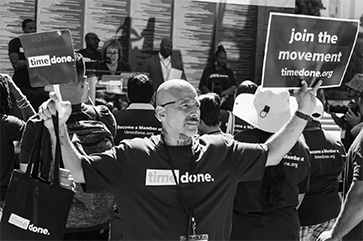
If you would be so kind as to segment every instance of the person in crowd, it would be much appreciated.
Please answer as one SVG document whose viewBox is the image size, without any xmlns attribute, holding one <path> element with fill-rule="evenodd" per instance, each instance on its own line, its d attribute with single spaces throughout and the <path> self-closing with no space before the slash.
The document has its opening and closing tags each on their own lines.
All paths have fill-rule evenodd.
<svg viewBox="0 0 363 241">
<path fill-rule="evenodd" d="M 99 46 L 100 39 L 99 39 L 98 35 L 92 32 L 90 32 L 86 34 L 85 37 L 86 48 L 82 49 L 79 50 L 78 53 L 82 54 L 83 57 L 91 60 L 100 61 L 103 59 L 100 51 L 98 50 Z"/>
<path fill-rule="evenodd" d="M 254 127 L 234 115 L 233 115 L 232 111 L 227 110 L 225 109 L 221 109 L 220 114 L 219 123 L 221 130 L 225 133 L 229 134 L 234 135 L 246 129 L 253 129 Z M 234 96 L 234 100 L 239 94 L 244 93 L 249 93 L 254 94 L 258 86 L 253 82 L 249 80 L 245 80 L 236 88 Z"/>
<path fill-rule="evenodd" d="M 295 139 L 286 155 L 282 157 L 278 165 L 274 166 L 266 167 L 262 180 L 257 180 L 239 183 L 234 203 L 232 226 L 231 240 L 279 240 L 298 241 L 300 224 L 297 209 L 304 195 L 309 190 L 310 157 L 309 150 L 302 138 Z M 264 89 L 260 87 L 255 94 L 241 94 L 236 98 L 233 110 L 233 114 L 255 127 L 254 129 L 242 131 L 233 137 L 240 142 L 256 143 L 261 143 L 267 140 L 283 126 L 287 123 L 296 109 L 295 102 L 292 101 L 288 90 L 282 90 Z"/>
<path fill-rule="evenodd" d="M 77 83 L 73 84 L 60 85 L 60 91 L 63 100 L 68 101 L 71 105 L 68 110 L 73 113 L 69 116 L 67 116 L 67 126 L 81 120 L 98 120 L 104 123 L 112 134 L 114 137 L 116 134 L 116 122 L 114 117 L 107 107 L 102 105 L 98 106 L 93 106 L 82 103 L 82 98 L 86 81 L 84 60 L 81 54 L 75 52 L 75 61 L 77 77 Z M 108 240 L 109 221 L 101 225 L 91 227 L 75 228 L 69 226 L 69 222 L 67 222 L 66 231 L 64 235 L 64 240 Z M 34 136 L 36 135 L 37 127 L 41 120 L 38 115 L 28 120 L 21 143 L 20 161 L 21 165 L 21 170 L 25 171 L 33 145 Z M 74 217 L 74 211 L 81 216 L 85 214 L 83 213 L 89 212 L 87 204 L 78 199 L 77 192 L 73 200 L 68 220 L 69 221 L 70 216 Z M 48 132 L 43 132 L 41 152 L 42 160 L 49 160 L 49 155 L 51 155 L 51 150 L 50 137 Z M 42 170 L 50 170 L 46 166 L 51 163 L 45 161 L 42 165 Z M 42 173 L 45 179 L 50 179 L 47 173 Z M 64 152 L 62 152 L 63 160 L 65 159 Z"/>
<path fill-rule="evenodd" d="M 346 151 L 343 145 L 339 138 L 322 129 L 319 119 L 323 116 L 324 110 L 322 102 L 317 98 L 316 103 L 316 107 L 311 116 L 313 118 L 307 124 L 303 132 L 304 138 L 310 150 L 311 158 L 310 190 L 305 195 L 303 200 L 298 210 L 300 222 L 300 241 L 305 241 L 316 240 L 323 231 L 331 229 L 340 211 L 341 205 L 341 198 L 338 187 L 344 167 Z"/>
<path fill-rule="evenodd" d="M 225 134 L 221 129 L 219 125 L 220 109 L 220 97 L 215 93 L 208 93 L 199 96 L 200 108 L 200 124 L 198 128 L 199 132 L 200 135 L 207 134 Z M 229 137 L 233 138 L 232 136 Z"/>
<path fill-rule="evenodd" d="M 246 80 L 241 83 L 238 86 L 235 91 L 235 99 L 239 94 L 246 93 L 255 94 L 256 90 L 257 90 L 258 86 L 257 84 L 249 80 Z M 249 129 L 253 129 L 254 127 L 248 123 L 241 119 L 235 116 L 234 123 L 234 130 L 233 135 L 235 135 L 240 132 Z"/>
<path fill-rule="evenodd" d="M 362 154 L 363 132 L 361 128 L 360 131 L 354 140 L 348 151 L 347 159 L 345 163 L 344 178 L 344 185 L 343 192 L 344 196 L 343 206 L 331 230 L 325 232 L 320 235 L 318 239 L 320 241 L 338 241 L 342 240 L 344 241 L 363 240 L 363 185 Z M 363 103 L 362 92 L 355 102 L 360 106 L 360 110 L 362 113 Z"/>
<path fill-rule="evenodd" d="M 197 133 L 200 120 L 200 106 L 196 89 L 189 82 L 179 79 L 163 82 L 157 90 L 155 114 L 162 125 L 162 134 L 141 139 L 124 140 L 109 151 L 89 156 L 80 154 L 70 141 L 65 123 L 71 113 L 70 102 L 60 101 L 55 94 L 40 107 L 38 112 L 51 135 L 51 143 L 55 143 L 55 138 L 52 115 L 56 114 L 57 106 L 61 105 L 65 110 L 59 124 L 61 147 L 66 168 L 70 170 L 76 181 L 84 183 L 84 188 L 89 192 L 109 191 L 115 193 L 117 206 L 123 222 L 124 240 L 168 240 L 191 239 L 195 233 L 211 240 L 228 240 L 230 236 L 233 202 L 238 182 L 257 180 L 262 178 L 266 166 L 277 165 L 299 138 L 314 107 L 316 90 L 321 86 L 321 81 L 313 88 L 308 90 L 307 83 L 302 80 L 302 87 L 295 93 L 299 107 L 297 112 L 286 125 L 266 142 L 255 144 L 241 143 L 221 135 L 205 135 L 198 137 Z"/>
<path fill-rule="evenodd" d="M 101 79 L 103 75 L 119 75 L 123 72 L 132 72 L 132 69 L 130 65 L 122 60 L 122 47 L 120 43 L 117 39 L 113 38 L 111 38 L 106 41 L 103 46 L 101 52 L 103 61 L 99 62 L 96 62 L 92 68 L 96 70 L 96 75 L 97 75 L 99 79 Z"/>
<path fill-rule="evenodd" d="M 32 106 L 16 84 L 14 82 L 11 77 L 0 73 L 0 114 L 1 118 L 0 127 L 0 165 L 1 169 L 0 180 L 0 208 L 3 207 L 12 171 L 19 166 L 15 157 L 14 148 L 14 141 L 20 141 L 27 121 L 31 116 L 36 114 Z M 12 106 L 10 94 L 13 94 L 17 105 L 21 112 L 22 120 L 10 114 Z"/>
<path fill-rule="evenodd" d="M 183 62 L 178 58 L 171 53 L 173 52 L 172 45 L 172 40 L 169 38 L 163 38 L 160 44 L 160 50 L 158 54 L 150 57 L 144 60 L 142 68 L 142 72 L 149 73 L 150 79 L 152 80 L 154 89 L 156 91 L 159 85 L 168 80 L 174 76 L 173 72 L 180 72 L 181 76 L 179 78 L 187 80 L 184 71 Z"/>
<path fill-rule="evenodd" d="M 362 123 L 362 117 L 360 113 L 359 106 L 357 103 L 359 97 L 363 90 L 363 74 L 359 73 L 354 75 L 354 77 L 346 84 L 348 92 L 348 97 L 351 99 L 347 106 L 338 106 L 340 105 L 335 106 L 329 105 L 328 107 L 328 111 L 336 124 L 342 129 L 342 141 L 347 151 L 354 139 L 354 137 L 351 132 L 352 129 L 359 124 Z M 343 117 L 340 117 L 335 113 L 343 113 Z"/>
<path fill-rule="evenodd" d="M 213 92 L 217 93 L 221 98 L 222 105 L 221 106 L 222 109 L 226 109 L 232 111 L 234 100 L 234 92 L 236 88 L 237 84 L 233 71 L 226 66 L 227 60 L 227 55 L 226 51 L 222 45 L 219 45 L 214 55 L 214 63 L 205 68 L 199 83 L 199 89 L 202 94 Z"/>
<path fill-rule="evenodd" d="M 131 139 L 135 137 L 149 137 L 154 134 L 159 134 L 161 131 L 161 124 L 155 116 L 155 110 L 151 102 L 154 95 L 154 89 L 151 81 L 148 75 L 139 73 L 130 77 L 127 83 L 127 95 L 130 105 L 124 110 L 116 111 L 113 113 L 116 119 L 117 125 L 118 126 L 117 135 L 115 139 L 115 144 L 117 144 L 124 139 Z"/>
<path fill-rule="evenodd" d="M 239 84 L 235 90 L 235 96 L 236 98 L 239 94 L 246 93 L 255 94 L 258 88 L 258 85 L 254 82 L 250 80 L 244 80 Z"/>
<path fill-rule="evenodd" d="M 127 84 L 127 95 L 130 105 L 125 110 L 115 111 L 114 114 L 117 124 L 117 135 L 115 139 L 115 144 L 118 145 L 121 140 L 130 139 L 137 137 L 142 138 L 160 134 L 161 130 L 161 124 L 155 116 L 155 111 L 154 107 L 151 103 L 154 95 L 154 89 L 151 81 L 148 75 L 139 73 L 130 77 Z M 111 240 L 122 240 L 122 221 L 116 209 L 116 213 L 111 220 Z"/>
<path fill-rule="evenodd" d="M 20 89 L 30 102 L 33 103 L 33 97 L 44 89 L 41 87 L 31 87 L 30 80 L 28 70 L 26 62 L 26 59 L 22 45 L 19 37 L 11 39 L 8 45 L 8 49 L 9 59 L 13 67 L 14 71 L 13 79 L 15 83 Z M 24 34 L 32 33 L 36 33 L 36 23 L 31 19 L 26 19 L 22 21 L 22 30 Z"/>
<path fill-rule="evenodd" d="M 360 122 L 360 123 L 356 125 L 350 130 L 350 134 L 355 138 L 357 137 L 360 131 L 363 127 L 363 122 Z M 363 92 L 360 94 L 358 105 L 360 107 L 356 109 L 360 109 L 358 111 L 358 116 L 363 116 L 363 107 L 361 103 L 361 100 Z"/>
</svg>

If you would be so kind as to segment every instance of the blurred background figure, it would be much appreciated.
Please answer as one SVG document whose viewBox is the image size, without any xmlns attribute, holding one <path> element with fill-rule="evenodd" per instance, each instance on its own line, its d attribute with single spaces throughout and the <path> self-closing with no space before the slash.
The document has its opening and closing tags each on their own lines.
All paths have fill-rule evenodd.
<svg viewBox="0 0 363 241">
<path fill-rule="evenodd" d="M 222 110 L 221 108 L 219 121 L 221 130 L 226 133 L 229 134 L 234 135 L 244 130 L 249 129 L 253 129 L 254 127 L 234 115 L 231 111 L 223 109 Z M 234 99 L 240 94 L 245 93 L 249 93 L 254 94 L 259 86 L 257 84 L 249 80 L 244 80 L 235 90 Z"/>
<path fill-rule="evenodd" d="M 202 75 L 201 79 L 199 83 L 199 89 L 203 95 L 204 94 L 211 92 L 217 93 L 221 98 L 221 108 L 232 111 L 234 100 L 234 92 L 237 85 L 234 73 L 231 69 L 227 67 L 227 54 L 223 46 L 219 45 L 214 55 L 214 62 L 205 68 Z"/>
<path fill-rule="evenodd" d="M 356 126 L 362 122 L 362 116 L 360 112 L 360 108 L 357 102 L 363 90 L 363 74 L 358 73 L 346 84 L 348 92 L 348 97 L 351 99 L 347 105 L 328 105 L 328 111 L 336 124 L 341 128 L 341 139 L 344 145 L 347 151 L 355 138 L 356 137 L 352 135 L 351 130 Z M 340 115 L 335 114 L 340 112 Z"/>
<path fill-rule="evenodd" d="M 27 98 L 33 104 L 33 97 L 44 89 L 43 87 L 39 87 L 35 88 L 30 85 L 30 81 L 29 76 L 26 60 L 25 54 L 19 37 L 13 39 L 9 42 L 8 49 L 9 59 L 13 67 L 14 71 L 13 79 L 16 85 L 20 88 L 22 92 Z M 22 30 L 24 34 L 32 33 L 36 33 L 36 24 L 34 20 L 30 19 L 25 19 L 22 23 Z"/>
<path fill-rule="evenodd" d="M 122 47 L 120 43 L 117 39 L 111 38 L 105 42 L 101 50 L 102 60 L 101 62 L 97 62 L 92 68 L 96 70 L 96 73 L 99 79 L 101 79 L 103 74 L 104 75 L 119 75 L 123 72 L 131 72 L 132 70 L 131 66 L 127 63 L 122 61 Z"/>
<path fill-rule="evenodd" d="M 258 86 L 257 84 L 249 80 L 245 80 L 236 88 L 235 93 L 235 98 L 239 95 L 243 93 L 246 93 L 255 94 L 256 90 L 257 90 Z M 249 129 L 253 129 L 254 127 L 245 121 L 239 118 L 240 117 L 235 117 L 234 128 L 234 130 L 233 135 L 234 135 L 242 131 Z"/>
<path fill-rule="evenodd" d="M 198 128 L 199 132 L 200 135 L 207 134 L 225 134 L 221 129 L 219 125 L 220 109 L 221 101 L 219 96 L 215 93 L 209 93 L 201 95 L 198 98 L 200 102 L 200 123 Z"/>
<path fill-rule="evenodd" d="M 91 32 L 90 32 L 86 34 L 85 37 L 86 48 L 78 50 L 77 52 L 80 53 L 84 57 L 86 62 L 88 61 L 87 59 L 93 60 L 100 61 L 102 60 L 102 56 L 100 51 L 98 50 L 99 46 L 100 39 L 99 38 L 95 33 Z"/>
<path fill-rule="evenodd" d="M 180 76 L 174 78 L 187 80 L 184 71 L 183 63 L 181 59 L 177 58 L 177 56 L 173 55 L 173 49 L 172 40 L 169 38 L 163 38 L 160 44 L 160 50 L 158 54 L 150 57 L 145 60 L 142 67 L 142 72 L 149 73 L 150 78 L 153 82 L 154 90 L 156 91 L 160 84 L 170 79 L 171 77 L 170 73 L 175 70 L 180 72 Z"/>
</svg>

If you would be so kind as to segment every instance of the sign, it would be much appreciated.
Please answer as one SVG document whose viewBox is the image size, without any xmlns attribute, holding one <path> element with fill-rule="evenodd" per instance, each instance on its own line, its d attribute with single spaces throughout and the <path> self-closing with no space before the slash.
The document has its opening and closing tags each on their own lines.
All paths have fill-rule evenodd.
<svg viewBox="0 0 363 241">
<path fill-rule="evenodd" d="M 42 87 L 46 85 L 66 84 L 71 83 L 77 83 L 77 76 L 75 67 L 74 52 L 70 31 L 68 30 L 56 30 L 58 31 L 45 32 L 30 34 L 25 34 L 20 36 L 20 40 L 24 50 L 27 62 L 31 86 L 34 87 Z"/>
<path fill-rule="evenodd" d="M 301 79 L 307 81 L 308 85 L 312 86 L 319 80 L 323 81 L 321 88 L 334 87 L 340 86 L 348 65 L 357 39 L 358 33 L 359 20 L 350 20 L 316 17 L 312 16 L 275 13 L 270 13 L 262 76 L 261 86 L 267 88 L 299 88 L 301 84 Z"/>
</svg>

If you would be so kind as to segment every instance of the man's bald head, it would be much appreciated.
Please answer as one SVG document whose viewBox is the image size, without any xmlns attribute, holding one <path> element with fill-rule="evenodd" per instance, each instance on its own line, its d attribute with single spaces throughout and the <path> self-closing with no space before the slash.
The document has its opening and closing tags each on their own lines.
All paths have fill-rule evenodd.
<svg viewBox="0 0 363 241">
<path fill-rule="evenodd" d="M 184 97 L 189 97 L 187 96 L 194 98 L 198 95 L 194 87 L 188 82 L 184 80 L 178 79 L 173 79 L 175 80 L 170 80 L 165 82 L 161 84 L 157 90 L 156 95 L 156 105 L 158 106 L 163 105 L 168 102 L 177 100 Z"/>
</svg>

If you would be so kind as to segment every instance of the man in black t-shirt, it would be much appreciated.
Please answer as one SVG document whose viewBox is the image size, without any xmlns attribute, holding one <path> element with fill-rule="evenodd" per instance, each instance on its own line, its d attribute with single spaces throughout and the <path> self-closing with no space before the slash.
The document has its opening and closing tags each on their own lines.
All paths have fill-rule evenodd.
<svg viewBox="0 0 363 241">
<path fill-rule="evenodd" d="M 311 156 L 311 165 L 310 188 L 306 194 L 302 203 L 298 210 L 300 222 L 300 241 L 306 241 L 315 240 L 323 231 L 331 229 L 341 209 L 341 198 L 339 192 L 339 181 L 344 167 L 345 157 L 345 149 L 343 144 L 339 138 L 322 129 L 319 119 L 323 116 L 324 110 L 321 100 L 317 99 L 317 104 L 312 116 L 313 120 L 309 121 L 303 133 L 306 143 L 309 147 Z"/>
<path fill-rule="evenodd" d="M 8 49 L 9 58 L 14 70 L 13 80 L 30 102 L 33 103 L 33 98 L 35 95 L 43 90 L 43 87 L 34 88 L 30 84 L 28 69 L 27 67 L 25 54 L 19 37 L 13 39 L 9 42 Z M 25 34 L 32 33 L 36 33 L 36 23 L 31 19 L 25 19 L 22 23 L 22 29 Z"/>
<path fill-rule="evenodd" d="M 308 90 L 306 82 L 302 82 L 302 88 L 296 93 L 300 108 L 283 129 L 264 143 L 256 144 L 241 143 L 221 135 L 210 135 L 196 136 L 200 120 L 199 102 L 197 92 L 193 86 L 186 81 L 180 79 L 163 82 L 157 89 L 155 115 L 162 124 L 162 135 L 122 141 L 119 145 L 106 152 L 89 156 L 78 153 L 69 139 L 65 123 L 71 112 L 71 106 L 66 102 L 62 102 L 54 95 L 40 107 L 39 113 L 52 138 L 52 143 L 55 143 L 55 135 L 51 116 L 56 113 L 56 104 L 63 104 L 65 111 L 59 125 L 61 146 L 65 167 L 71 170 L 76 182 L 85 183 L 85 190 L 89 192 L 111 191 L 115 193 L 118 209 L 124 223 L 123 232 L 125 240 L 184 240 L 194 238 L 193 233 L 210 240 L 229 240 L 231 228 L 233 201 L 238 182 L 261 179 L 266 166 L 277 165 L 298 139 L 307 121 L 306 116 L 311 114 L 315 104 L 315 95 L 321 81 L 312 89 Z"/>
<path fill-rule="evenodd" d="M 100 51 L 98 49 L 100 40 L 96 34 L 91 32 L 86 34 L 85 39 L 86 44 L 86 48 L 82 49 L 79 50 L 78 53 L 82 54 L 83 57 L 92 60 L 100 61 L 102 60 L 102 56 Z"/>
<path fill-rule="evenodd" d="M 143 74 L 135 74 L 129 78 L 127 85 L 127 95 L 130 105 L 125 110 L 115 111 L 113 113 L 116 119 L 117 125 L 117 135 L 115 139 L 115 143 L 117 146 L 122 139 L 131 139 L 135 137 L 149 137 L 154 134 L 159 134 L 161 131 L 161 123 L 156 118 L 154 114 L 155 110 L 151 102 L 154 95 L 154 89 L 151 81 L 147 75 Z"/>
</svg>

